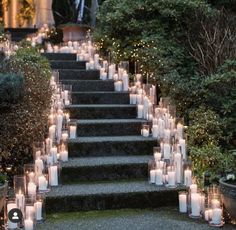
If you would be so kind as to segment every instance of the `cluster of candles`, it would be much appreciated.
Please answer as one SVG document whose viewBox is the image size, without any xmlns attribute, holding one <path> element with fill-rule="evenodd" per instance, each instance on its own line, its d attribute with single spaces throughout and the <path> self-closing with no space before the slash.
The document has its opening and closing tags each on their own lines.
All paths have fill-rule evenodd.
<svg viewBox="0 0 236 230">
<path fill-rule="evenodd" d="M 51 109 L 48 118 L 48 137 L 43 141 L 33 143 L 33 150 L 34 160 L 33 164 L 28 164 L 24 165 L 24 175 L 14 175 L 14 185 L 15 197 L 6 201 L 6 229 L 16 229 L 23 226 L 25 230 L 33 230 L 36 223 L 40 223 L 45 219 L 44 202 L 45 193 L 49 192 L 52 187 L 60 185 L 60 178 L 61 162 L 65 162 L 68 161 L 68 138 L 76 138 L 76 125 L 70 122 L 69 114 L 64 111 L 65 105 L 71 104 L 71 86 L 67 85 L 59 85 L 59 75 L 57 71 L 54 71 L 51 78 L 50 83 L 53 89 L 53 94 L 51 100 Z M 22 223 L 14 223 L 10 221 L 7 215 L 11 210 L 17 208 L 21 210 L 23 217 Z"/>
<path fill-rule="evenodd" d="M 222 227 L 224 225 L 223 216 L 223 205 L 221 199 L 221 195 L 217 186 L 213 185 L 208 188 L 206 192 L 202 192 L 202 191 L 198 189 L 196 184 L 191 184 L 188 192 L 180 192 L 179 195 L 179 209 L 180 213 L 188 213 L 191 218 L 203 218 L 208 222 L 210 226 L 218 227 Z"/>
</svg>

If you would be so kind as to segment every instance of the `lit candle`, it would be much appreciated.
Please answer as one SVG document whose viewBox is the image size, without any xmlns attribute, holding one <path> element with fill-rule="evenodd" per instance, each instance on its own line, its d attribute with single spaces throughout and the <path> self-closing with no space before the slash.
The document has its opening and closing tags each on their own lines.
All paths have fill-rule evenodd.
<svg viewBox="0 0 236 230">
<path fill-rule="evenodd" d="M 179 144 L 181 151 L 182 154 L 183 156 L 184 161 L 187 157 L 186 154 L 186 141 L 184 139 L 180 139 L 179 142 Z"/>
<path fill-rule="evenodd" d="M 165 143 L 163 144 L 164 154 L 164 159 L 170 159 L 171 147 L 169 143 Z"/>
<path fill-rule="evenodd" d="M 123 74 L 122 78 L 123 84 L 123 89 L 124 91 L 128 91 L 129 83 L 129 77 L 126 71 L 124 71 Z"/>
<path fill-rule="evenodd" d="M 212 199 L 211 201 L 211 205 L 212 209 L 217 208 L 221 207 L 220 206 L 220 201 L 216 199 Z"/>
<path fill-rule="evenodd" d="M 53 159 L 53 162 L 56 163 L 57 161 L 57 147 L 52 147 L 50 153 Z"/>
<path fill-rule="evenodd" d="M 21 189 L 17 195 L 16 193 L 16 204 L 18 208 L 22 211 L 24 211 L 25 203 L 25 197 L 23 193 L 22 195 Z"/>
<path fill-rule="evenodd" d="M 142 132 L 142 136 L 145 137 L 149 137 L 149 130 L 145 128 L 143 128 L 141 134 Z"/>
<path fill-rule="evenodd" d="M 34 172 L 30 172 L 29 174 L 28 172 L 29 182 L 34 182 L 35 180 L 35 173 Z"/>
<path fill-rule="evenodd" d="M 180 123 L 178 123 L 177 126 L 177 131 L 178 139 L 183 139 L 183 125 Z"/>
<path fill-rule="evenodd" d="M 31 205 L 26 205 L 25 212 L 25 218 L 28 219 L 34 219 L 35 217 L 35 210 L 33 204 Z"/>
<path fill-rule="evenodd" d="M 169 171 L 168 174 L 168 185 L 171 186 L 175 186 L 176 185 L 175 182 L 175 171 Z"/>
<path fill-rule="evenodd" d="M 154 154 L 154 158 L 156 162 L 161 160 L 162 154 L 158 152 L 157 152 L 155 153 Z"/>
<path fill-rule="evenodd" d="M 65 133 L 62 133 L 62 139 L 63 141 L 67 141 L 68 137 L 68 133 L 67 132 L 63 132 Z"/>
<path fill-rule="evenodd" d="M 206 221 L 211 221 L 212 217 L 212 211 L 213 213 L 212 209 L 207 209 L 206 211 L 205 209 L 204 216 Z"/>
<path fill-rule="evenodd" d="M 214 208 L 212 211 L 212 223 L 217 225 L 221 224 L 222 216 L 222 209 L 220 208 Z"/>
<path fill-rule="evenodd" d="M 61 161 L 66 162 L 68 161 L 68 151 L 65 150 L 60 152 L 60 157 Z"/>
<path fill-rule="evenodd" d="M 188 187 L 192 184 L 192 171 L 190 169 L 186 169 L 184 172 L 184 185 Z"/>
<path fill-rule="evenodd" d="M 71 125 L 70 128 L 70 137 L 71 139 L 75 139 L 76 137 L 76 126 L 75 125 Z"/>
<path fill-rule="evenodd" d="M 138 108 L 138 118 L 142 118 L 143 116 L 143 105 L 138 105 L 137 110 Z"/>
<path fill-rule="evenodd" d="M 152 128 L 152 134 L 154 138 L 157 138 L 158 136 L 158 125 L 153 125 Z"/>
<path fill-rule="evenodd" d="M 58 167 L 56 166 L 50 166 L 49 169 L 49 181 L 51 186 L 58 186 Z"/>
<path fill-rule="evenodd" d="M 32 182 L 29 182 L 28 185 L 28 195 L 36 195 L 36 184 Z"/>
<path fill-rule="evenodd" d="M 54 140 L 55 135 L 56 131 L 56 126 L 55 125 L 51 125 L 49 128 L 49 138 L 53 140 Z"/>
<path fill-rule="evenodd" d="M 201 212 L 200 205 L 200 195 L 197 193 L 191 193 L 191 209 L 192 211 L 191 215 L 196 217 L 200 216 L 200 210 Z"/>
<path fill-rule="evenodd" d="M 122 91 L 122 81 L 116 81 L 115 83 L 114 81 L 115 91 Z"/>
<path fill-rule="evenodd" d="M 130 104 L 136 104 L 137 100 L 137 98 L 136 94 L 130 94 Z"/>
<path fill-rule="evenodd" d="M 197 193 L 197 184 L 192 184 L 190 185 L 190 189 L 191 195 L 193 193 Z"/>
<path fill-rule="evenodd" d="M 184 193 L 180 193 L 179 196 L 179 212 L 182 213 L 187 213 L 187 194 Z"/>
<path fill-rule="evenodd" d="M 182 157 L 181 153 L 175 153 L 174 155 L 174 159 L 176 170 L 176 181 L 177 183 L 181 183 L 182 181 Z"/>
<path fill-rule="evenodd" d="M 42 220 L 42 202 L 40 201 L 38 201 L 34 203 L 35 215 L 36 220 L 38 221 Z"/>
<path fill-rule="evenodd" d="M 39 176 L 38 179 L 39 191 L 43 191 L 47 190 L 47 187 L 48 183 L 45 176 L 43 175 Z"/>
<path fill-rule="evenodd" d="M 137 104 L 142 104 L 142 96 L 143 95 L 139 94 L 135 97 L 137 97 Z"/>
<path fill-rule="evenodd" d="M 27 219 L 25 220 L 24 221 L 24 229 L 27 230 L 33 230 L 33 221 L 31 219 Z"/>
<path fill-rule="evenodd" d="M 154 184 L 155 182 L 156 171 L 154 170 L 150 170 L 150 183 Z"/>
<path fill-rule="evenodd" d="M 43 171 L 44 167 L 43 161 L 39 158 L 35 160 L 35 172 L 37 175 L 41 175 Z"/>
<path fill-rule="evenodd" d="M 163 174 L 161 169 L 156 169 L 158 170 L 154 170 L 156 171 L 156 175 L 154 176 L 156 176 L 155 181 L 156 185 L 163 185 Z"/>
</svg>

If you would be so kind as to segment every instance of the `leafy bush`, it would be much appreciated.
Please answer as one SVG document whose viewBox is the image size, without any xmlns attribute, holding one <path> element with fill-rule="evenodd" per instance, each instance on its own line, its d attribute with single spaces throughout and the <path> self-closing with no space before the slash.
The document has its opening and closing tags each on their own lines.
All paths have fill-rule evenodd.
<svg viewBox="0 0 236 230">
<path fill-rule="evenodd" d="M 5 170 L 8 168 L 12 168 L 11 173 L 15 174 L 17 170 L 20 170 L 24 163 L 30 161 L 32 157 L 31 148 L 33 141 L 38 141 L 43 139 L 45 135 L 45 126 L 47 123 L 47 114 L 50 106 L 51 90 L 49 82 L 50 78 L 50 69 L 48 61 L 39 54 L 35 49 L 29 48 L 21 48 L 16 53 L 16 55 L 12 56 L 8 62 L 3 68 L 1 72 L 21 73 L 24 78 L 24 92 L 23 99 L 16 104 L 9 106 L 7 110 L 3 110 L 0 115 L 1 124 L 0 135 L 0 145 L 1 167 Z"/>
<path fill-rule="evenodd" d="M 16 103 L 22 98 L 23 94 L 23 76 L 20 74 L 5 73 L 0 73 L 0 107 L 1 107 L 8 104 L 14 104 Z"/>
</svg>

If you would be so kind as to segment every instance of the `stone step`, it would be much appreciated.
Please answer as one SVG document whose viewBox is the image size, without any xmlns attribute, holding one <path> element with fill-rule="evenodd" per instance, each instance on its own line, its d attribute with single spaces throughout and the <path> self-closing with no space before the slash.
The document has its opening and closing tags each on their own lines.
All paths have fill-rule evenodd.
<svg viewBox="0 0 236 230">
<path fill-rule="evenodd" d="M 85 120 L 80 120 L 80 119 L 76 121 L 77 123 L 77 137 L 86 136 L 121 136 L 136 135 L 140 135 L 142 124 L 146 123 L 146 120 L 140 119 L 105 119 Z"/>
<path fill-rule="evenodd" d="M 54 69 L 85 69 L 86 67 L 85 61 L 66 61 L 66 62 L 62 60 L 51 60 L 50 63 L 51 68 Z"/>
<path fill-rule="evenodd" d="M 71 120 L 72 119 L 133 119 L 137 117 L 136 106 L 134 105 L 104 105 L 100 104 L 102 105 L 72 105 L 66 106 L 67 111 L 69 111 Z"/>
<path fill-rule="evenodd" d="M 100 80 L 61 80 L 60 82 L 63 84 L 72 85 L 72 90 L 75 92 L 84 92 L 91 91 L 95 92 L 100 91 L 114 91 L 114 81 L 112 80 L 108 80 L 104 81 Z"/>
<path fill-rule="evenodd" d="M 70 69 L 63 69 L 59 71 L 60 80 L 99 80 L 100 78 L 100 72 L 97 70 L 88 70 Z"/>
<path fill-rule="evenodd" d="M 109 92 L 103 91 L 105 92 L 73 92 L 72 95 L 72 103 L 75 104 L 129 104 L 130 101 L 128 92 L 117 92 L 113 91 Z"/>
<path fill-rule="evenodd" d="M 165 206 L 171 206 L 178 205 L 178 192 L 186 189 L 184 187 L 180 187 L 173 189 L 162 186 L 151 185 L 146 181 L 134 181 L 130 182 L 119 182 L 99 183 L 83 184 L 65 185 L 53 188 L 46 196 L 46 213 L 69 212 L 97 210 L 119 209 L 126 208 L 155 208 Z"/>
<path fill-rule="evenodd" d="M 68 53 L 43 53 L 41 54 L 50 60 L 60 60 L 65 62 L 66 64 L 66 61 L 76 61 L 76 54 Z"/>
<path fill-rule="evenodd" d="M 144 137 L 140 136 L 118 136 L 96 137 L 81 137 L 74 139 L 69 139 L 68 145 L 69 153 L 70 157 L 80 157 L 101 156 L 117 156 L 140 155 L 153 155 L 153 147 L 157 145 L 157 139 L 150 137 Z"/>
<path fill-rule="evenodd" d="M 148 179 L 148 162 L 151 158 L 151 156 L 113 156 L 111 157 L 96 157 L 74 158 L 70 158 L 68 162 L 62 164 L 62 171 L 61 175 L 63 184 L 69 183 L 93 181 L 107 181 L 116 180 L 139 179 Z"/>
</svg>

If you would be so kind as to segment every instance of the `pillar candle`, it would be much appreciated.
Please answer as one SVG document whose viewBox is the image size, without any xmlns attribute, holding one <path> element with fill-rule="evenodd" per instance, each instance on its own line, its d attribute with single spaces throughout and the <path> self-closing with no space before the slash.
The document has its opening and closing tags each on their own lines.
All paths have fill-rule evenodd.
<svg viewBox="0 0 236 230">
<path fill-rule="evenodd" d="M 158 152 L 157 152 L 155 153 L 154 154 L 154 158 L 156 162 L 161 160 L 162 154 Z"/>
<path fill-rule="evenodd" d="M 115 91 L 122 91 L 122 81 L 117 81 L 115 82 L 114 83 Z"/>
<path fill-rule="evenodd" d="M 140 118 L 143 118 L 143 105 L 138 105 L 137 110 L 138 108 L 138 116 L 136 117 Z"/>
<path fill-rule="evenodd" d="M 102 72 L 101 77 L 102 80 L 107 80 L 107 72 L 103 71 L 105 72 Z"/>
<path fill-rule="evenodd" d="M 150 183 L 154 184 L 155 182 L 155 178 L 156 174 L 155 170 L 150 170 Z"/>
<path fill-rule="evenodd" d="M 204 216 L 206 221 L 211 221 L 213 212 L 212 209 L 207 209 L 206 211 L 205 209 Z"/>
<path fill-rule="evenodd" d="M 163 174 L 161 169 L 157 169 L 156 171 L 155 169 L 156 174 L 155 177 L 155 181 L 156 185 L 163 185 Z"/>
<path fill-rule="evenodd" d="M 169 171 L 168 174 L 168 185 L 171 186 L 175 186 L 175 172 L 173 171 Z"/>
<path fill-rule="evenodd" d="M 190 186 L 190 190 L 191 194 L 196 193 L 197 193 L 197 184 L 191 184 Z"/>
<path fill-rule="evenodd" d="M 99 54 L 95 54 L 94 57 L 94 64 L 96 69 L 98 69 L 99 63 Z"/>
<path fill-rule="evenodd" d="M 46 146 L 46 154 L 50 154 L 50 151 L 52 147 L 52 139 L 48 138 L 45 140 Z"/>
<path fill-rule="evenodd" d="M 200 216 L 200 194 L 196 193 L 191 193 L 191 211 L 192 211 L 191 215 L 196 217 Z"/>
<path fill-rule="evenodd" d="M 38 221 L 42 220 L 42 202 L 40 201 L 38 201 L 34 203 L 35 215 L 36 220 Z"/>
<path fill-rule="evenodd" d="M 35 160 L 35 172 L 37 175 L 41 175 L 44 169 L 44 165 L 42 159 L 38 158 Z"/>
<path fill-rule="evenodd" d="M 182 181 L 182 157 L 180 153 L 175 153 L 174 156 L 174 160 L 175 164 L 176 168 L 175 166 L 176 172 L 176 181 L 177 183 L 181 183 Z"/>
<path fill-rule="evenodd" d="M 188 187 L 192 184 L 192 171 L 190 169 L 186 169 L 184 172 L 184 185 Z"/>
<path fill-rule="evenodd" d="M 24 211 L 25 203 L 25 198 L 24 193 L 23 195 L 20 189 L 19 193 L 16 194 L 16 204 L 18 208 L 22 211 Z"/>
<path fill-rule="evenodd" d="M 182 213 L 187 213 L 187 194 L 181 194 L 180 192 L 179 197 L 179 212 Z"/>
<path fill-rule="evenodd" d="M 57 147 L 52 147 L 50 153 L 53 159 L 53 162 L 56 163 L 57 161 Z"/>
<path fill-rule="evenodd" d="M 140 104 L 138 105 L 142 104 L 142 95 L 141 94 L 137 94 L 136 98 L 137 96 L 137 104 Z"/>
<path fill-rule="evenodd" d="M 179 145 L 181 150 L 182 156 L 183 154 L 183 158 L 185 161 L 187 157 L 186 154 L 186 141 L 184 139 L 180 139 L 179 141 Z"/>
<path fill-rule="evenodd" d="M 167 143 L 168 142 L 170 141 L 170 137 L 171 137 L 170 134 L 171 136 L 171 132 L 170 129 L 164 129 L 164 139 Z"/>
<path fill-rule="evenodd" d="M 123 74 L 122 78 L 123 84 L 123 89 L 124 91 L 128 91 L 129 85 L 129 77 L 126 71 L 124 71 Z"/>
<path fill-rule="evenodd" d="M 48 183 L 45 176 L 43 175 L 42 175 L 38 177 L 38 181 L 39 191 L 43 191 L 47 190 Z"/>
<path fill-rule="evenodd" d="M 49 169 L 49 181 L 51 186 L 58 186 L 58 167 L 56 166 L 50 166 Z"/>
<path fill-rule="evenodd" d="M 52 140 L 54 140 L 55 135 L 56 131 L 56 126 L 55 125 L 51 125 L 49 128 L 49 138 Z"/>
<path fill-rule="evenodd" d="M 62 139 L 63 141 L 67 141 L 68 137 L 68 133 L 67 132 L 63 132 L 65 133 L 62 133 Z"/>
<path fill-rule="evenodd" d="M 71 124 L 70 129 L 70 137 L 71 139 L 75 139 L 76 137 L 76 126 L 74 125 L 72 126 Z"/>
<path fill-rule="evenodd" d="M 46 156 L 47 165 L 52 165 L 53 163 L 53 157 L 49 155 Z"/>
<path fill-rule="evenodd" d="M 31 219 L 27 219 L 25 220 L 24 221 L 24 229 L 27 230 L 33 230 L 33 221 Z"/>
<path fill-rule="evenodd" d="M 153 125 L 152 130 L 152 134 L 154 138 L 157 138 L 158 136 L 158 125 Z"/>
<path fill-rule="evenodd" d="M 183 139 L 183 125 L 179 123 L 177 125 L 177 131 L 178 139 Z"/>
<path fill-rule="evenodd" d="M 115 74 L 114 70 L 114 66 L 112 65 L 110 65 L 108 71 L 108 77 L 109 79 L 113 79 L 114 74 Z"/>
<path fill-rule="evenodd" d="M 212 209 L 217 208 L 221 207 L 220 206 L 220 201 L 216 199 L 212 199 L 211 201 L 211 205 Z"/>
<path fill-rule="evenodd" d="M 57 125 L 56 126 L 57 132 L 57 136 L 59 139 L 60 140 L 62 130 L 63 120 L 63 115 L 59 114 L 56 116 L 57 121 L 56 119 Z"/>
<path fill-rule="evenodd" d="M 164 143 L 163 145 L 164 155 L 164 159 L 170 159 L 171 147 L 169 143 Z"/>
<path fill-rule="evenodd" d="M 141 134 L 142 132 L 142 136 L 145 137 L 149 137 L 149 130 L 148 129 L 144 129 L 143 127 Z"/>
<path fill-rule="evenodd" d="M 68 161 L 68 151 L 65 150 L 60 152 L 60 157 L 61 161 L 66 162 Z"/>
<path fill-rule="evenodd" d="M 28 195 L 36 195 L 36 184 L 32 182 L 29 182 L 28 185 Z"/>
<path fill-rule="evenodd" d="M 137 102 L 137 95 L 136 94 L 132 94 L 131 92 L 130 97 L 130 104 L 136 104 Z"/>
</svg>

